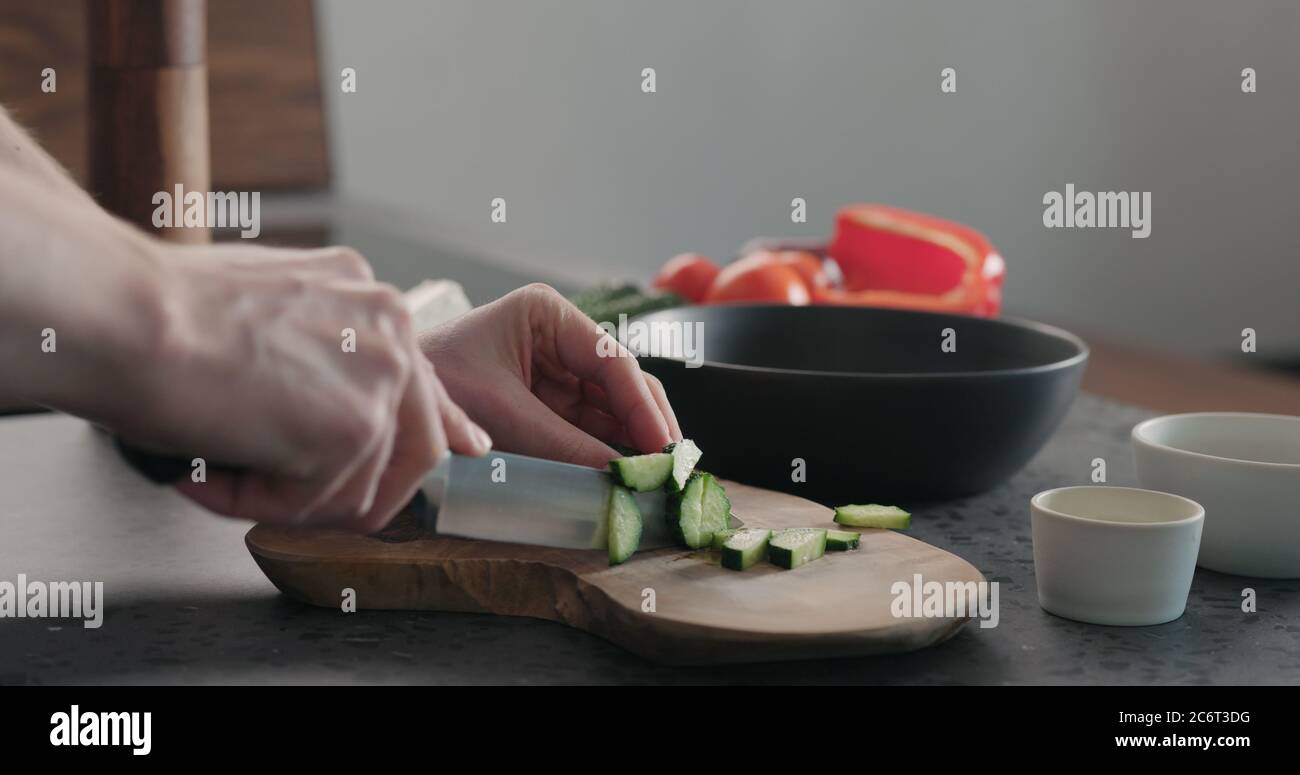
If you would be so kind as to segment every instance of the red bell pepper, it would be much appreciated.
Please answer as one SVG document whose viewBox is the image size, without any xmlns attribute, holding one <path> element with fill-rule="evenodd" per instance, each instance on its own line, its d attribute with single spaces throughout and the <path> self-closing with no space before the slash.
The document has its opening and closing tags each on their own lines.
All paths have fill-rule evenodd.
<svg viewBox="0 0 1300 775">
<path fill-rule="evenodd" d="M 813 294 L 815 303 L 891 307 L 995 317 L 1000 311 L 1005 262 L 984 235 L 970 227 L 922 213 L 876 204 L 857 204 L 844 207 L 837 213 L 834 237 L 827 250 L 843 274 L 843 287 L 816 289 Z"/>
</svg>

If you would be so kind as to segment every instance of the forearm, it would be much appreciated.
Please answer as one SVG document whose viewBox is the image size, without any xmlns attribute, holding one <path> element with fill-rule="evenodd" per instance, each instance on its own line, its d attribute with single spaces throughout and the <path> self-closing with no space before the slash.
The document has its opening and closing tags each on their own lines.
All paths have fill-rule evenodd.
<svg viewBox="0 0 1300 775">
<path fill-rule="evenodd" d="M 161 267 L 149 237 L 128 228 L 105 228 L 105 215 L 84 201 L 75 201 L 34 181 L 31 176 L 0 171 L 0 328 L 5 333 L 0 338 L 0 399 L 18 398 L 99 420 L 108 418 L 121 403 L 122 384 L 144 378 L 140 368 L 165 332 Z M 110 374 L 117 384 L 103 384 Z"/>
<path fill-rule="evenodd" d="M 98 208 L 90 194 L 80 187 L 68 172 L 33 139 L 25 130 L 20 127 L 4 109 L 0 107 L 0 174 L 15 172 L 26 176 L 48 190 L 65 197 L 69 204 L 83 205 Z"/>
</svg>

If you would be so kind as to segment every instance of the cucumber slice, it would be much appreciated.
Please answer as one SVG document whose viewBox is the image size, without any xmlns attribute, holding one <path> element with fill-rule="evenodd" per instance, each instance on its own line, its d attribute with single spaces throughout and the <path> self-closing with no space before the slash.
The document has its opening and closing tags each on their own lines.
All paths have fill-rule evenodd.
<svg viewBox="0 0 1300 775">
<path fill-rule="evenodd" d="M 828 551 L 833 550 L 840 551 L 856 549 L 860 546 L 860 534 L 853 531 L 827 530 L 826 547 Z"/>
<path fill-rule="evenodd" d="M 771 536 L 768 547 L 768 555 L 771 562 L 786 569 L 793 569 L 823 556 L 826 546 L 827 530 L 816 528 L 793 528 L 776 532 Z"/>
<path fill-rule="evenodd" d="M 895 506 L 884 506 L 876 504 L 867 505 L 849 505 L 837 507 L 835 511 L 834 521 L 841 524 L 858 527 L 884 528 L 895 529 L 906 529 L 910 527 L 910 513 L 902 510 Z"/>
<path fill-rule="evenodd" d="M 615 484 L 611 489 L 611 493 L 607 515 L 608 531 L 608 552 L 610 565 L 620 564 L 628 559 L 637 550 L 642 532 L 642 517 L 638 506 L 630 490 Z"/>
<path fill-rule="evenodd" d="M 712 540 L 712 548 L 715 550 L 721 550 L 726 540 L 730 538 L 740 531 L 739 529 L 730 528 L 720 531 L 714 532 Z"/>
<path fill-rule="evenodd" d="M 682 441 L 667 445 L 662 452 L 672 454 L 673 460 L 673 466 L 672 475 L 668 482 L 668 489 L 673 492 L 679 492 L 683 490 L 702 454 L 700 450 L 693 441 L 686 439 Z"/>
<path fill-rule="evenodd" d="M 758 528 L 750 528 L 737 531 L 724 542 L 721 549 L 721 565 L 725 568 L 742 571 L 752 566 L 766 554 L 772 530 Z"/>
<path fill-rule="evenodd" d="M 673 455 L 666 453 L 654 453 L 650 454 L 619 458 L 610 462 L 610 468 L 614 478 L 618 483 L 634 491 L 643 492 L 653 490 L 663 486 L 672 473 L 674 462 Z"/>
<path fill-rule="evenodd" d="M 684 545 L 692 549 L 698 549 L 711 543 L 712 533 L 703 531 L 703 498 L 706 487 L 706 481 L 703 475 L 694 474 L 688 480 L 683 490 L 672 498 L 667 513 L 671 530 Z"/>
<path fill-rule="evenodd" d="M 710 542 L 714 534 L 729 529 L 731 503 L 722 485 L 710 474 L 701 472 L 702 477 L 705 481 L 705 487 L 702 499 L 702 514 L 701 533 L 708 532 Z"/>
</svg>

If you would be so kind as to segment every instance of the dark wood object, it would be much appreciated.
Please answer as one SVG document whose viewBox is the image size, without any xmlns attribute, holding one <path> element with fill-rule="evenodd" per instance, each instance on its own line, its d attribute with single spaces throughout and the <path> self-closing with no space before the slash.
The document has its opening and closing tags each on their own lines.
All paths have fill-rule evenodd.
<svg viewBox="0 0 1300 775">
<path fill-rule="evenodd" d="M 1169 413 L 1204 411 L 1242 411 L 1300 415 L 1300 381 L 1287 372 L 1267 369 L 1265 363 L 1254 369 L 1243 363 L 1249 356 L 1242 356 L 1236 360 L 1212 360 L 1201 357 L 1164 352 L 1085 335 L 1092 352 L 1082 385 L 1084 391 L 1115 400 Z"/>
<path fill-rule="evenodd" d="M 344 588 L 353 589 L 358 609 L 420 609 L 482 612 L 549 619 L 599 635 L 649 659 L 672 664 L 700 664 L 869 655 L 910 651 L 940 643 L 953 635 L 967 618 L 895 617 L 893 582 L 913 583 L 918 572 L 926 581 L 979 583 L 985 579 L 975 567 L 959 557 L 895 531 L 863 529 L 860 550 L 827 553 L 825 557 L 789 572 L 764 561 L 742 573 L 721 568 L 715 552 L 667 548 L 640 553 L 623 565 L 610 567 L 605 551 L 576 551 L 425 535 L 402 521 L 405 515 L 378 536 L 368 537 L 342 530 L 255 526 L 245 540 L 259 566 L 279 589 L 297 599 L 338 610 Z M 802 526 L 835 527 L 830 509 L 802 498 L 729 482 L 727 488 L 736 515 L 748 526 L 778 528 Z M 647 606 L 648 590 L 653 590 L 654 606 Z"/>
<path fill-rule="evenodd" d="M 211 229 L 195 226 L 156 229 L 152 216 L 160 203 L 154 196 L 161 191 L 169 195 L 166 203 L 183 203 L 185 193 L 210 191 L 206 41 L 206 0 L 87 0 L 91 68 L 89 112 L 90 190 L 105 208 L 144 229 L 156 231 L 162 238 L 182 242 L 207 242 Z"/>
<path fill-rule="evenodd" d="M 321 190 L 328 187 L 330 176 L 312 0 L 221 0 L 207 5 L 207 56 L 212 188 L 221 191 Z M 87 122 L 89 61 L 88 12 L 85 3 L 68 0 L 35 3 L 30 0 L 0 0 L 0 102 L 83 184 L 88 181 Z M 57 73 L 57 92 L 42 92 L 42 69 L 53 68 Z"/>
</svg>

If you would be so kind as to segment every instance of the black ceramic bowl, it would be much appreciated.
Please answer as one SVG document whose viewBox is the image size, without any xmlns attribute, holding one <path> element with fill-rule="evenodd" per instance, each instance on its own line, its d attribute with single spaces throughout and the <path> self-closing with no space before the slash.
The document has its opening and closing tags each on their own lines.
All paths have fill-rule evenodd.
<svg viewBox="0 0 1300 775">
<path fill-rule="evenodd" d="M 726 478 L 799 494 L 829 503 L 854 502 L 932 501 L 969 495 L 990 489 L 1024 466 L 1054 432 L 1075 397 L 1089 352 L 1083 340 L 1065 331 L 1033 322 L 854 307 L 727 306 L 680 307 L 639 317 L 637 323 L 699 324 L 701 366 L 687 369 L 683 352 L 652 352 L 628 337 L 644 368 L 662 380 L 684 432 L 705 451 L 700 467 Z M 792 479 L 802 459 L 805 482 Z M 944 352 L 945 339 L 956 346 L 953 352 Z M 674 330 L 660 326 L 655 334 Z"/>
</svg>

